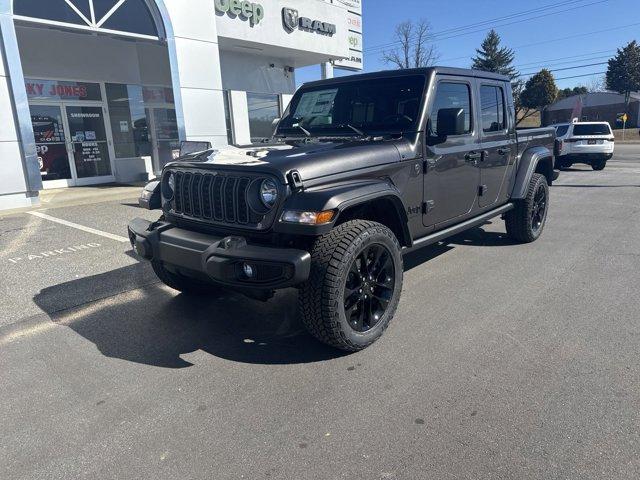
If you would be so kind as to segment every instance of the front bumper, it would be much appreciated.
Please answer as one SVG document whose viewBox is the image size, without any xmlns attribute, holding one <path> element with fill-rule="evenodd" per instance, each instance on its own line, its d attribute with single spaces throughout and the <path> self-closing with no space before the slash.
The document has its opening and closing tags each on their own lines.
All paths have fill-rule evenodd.
<svg viewBox="0 0 640 480">
<path fill-rule="evenodd" d="M 140 218 L 132 220 L 128 227 L 129 238 L 136 252 L 145 259 L 159 261 L 179 272 L 186 275 L 205 277 L 216 283 L 232 286 L 262 289 L 276 289 L 290 287 L 306 281 L 309 275 L 311 262 L 310 254 L 305 250 L 249 245 L 244 237 L 220 237 L 178 228 L 172 224 L 164 222 L 150 222 Z M 252 277 L 247 276 L 246 270 L 252 271 Z"/>
</svg>

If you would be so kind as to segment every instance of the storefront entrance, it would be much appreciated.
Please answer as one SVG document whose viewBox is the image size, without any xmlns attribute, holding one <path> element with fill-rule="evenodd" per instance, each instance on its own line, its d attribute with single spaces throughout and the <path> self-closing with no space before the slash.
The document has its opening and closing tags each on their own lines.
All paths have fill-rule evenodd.
<svg viewBox="0 0 640 480">
<path fill-rule="evenodd" d="M 14 5 L 15 32 L 21 63 L 43 188 L 55 188 L 113 182 L 125 183 L 146 181 L 160 172 L 163 165 L 172 159 L 173 151 L 179 148 L 181 132 L 177 123 L 180 118 L 173 92 L 173 80 L 167 42 L 159 11 L 154 0 L 65 0 L 53 2 L 34 0 L 15 0 Z"/>
<path fill-rule="evenodd" d="M 30 109 L 42 179 L 44 188 L 54 188 L 111 182 L 115 180 L 112 170 L 110 149 L 108 143 L 103 105 L 93 105 L 66 103 L 59 104 L 31 104 Z"/>
<path fill-rule="evenodd" d="M 101 85 L 97 83 L 27 79 L 26 87 L 39 164 L 44 188 L 57 188 L 115 181 L 112 163 L 113 156 L 109 126 L 104 120 L 108 118 Z"/>
</svg>

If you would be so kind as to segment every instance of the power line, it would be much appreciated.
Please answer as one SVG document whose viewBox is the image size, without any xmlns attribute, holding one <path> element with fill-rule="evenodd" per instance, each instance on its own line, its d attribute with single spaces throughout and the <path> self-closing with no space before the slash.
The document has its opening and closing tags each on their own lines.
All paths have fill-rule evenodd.
<svg viewBox="0 0 640 480">
<path fill-rule="evenodd" d="M 614 51 L 610 50 L 602 50 L 604 51 L 599 51 L 582 54 L 556 58 L 547 60 L 518 64 L 513 67 L 518 68 L 533 65 L 538 65 L 542 62 L 552 62 L 560 60 L 573 59 L 577 59 L 577 57 L 582 57 L 594 55 L 599 54 L 610 54 Z M 599 58 L 598 56 L 593 58 Z"/>
<path fill-rule="evenodd" d="M 559 78 L 555 79 L 557 81 L 571 79 L 585 77 L 591 76 L 600 75 L 606 74 L 606 72 L 602 71 L 604 72 L 595 72 L 587 74 L 579 75 L 572 76 Z"/>
<path fill-rule="evenodd" d="M 609 63 L 607 62 L 599 62 L 601 63 L 597 63 L 585 64 L 576 66 L 554 69 L 549 69 L 550 72 L 566 71 L 567 70 L 577 69 L 595 66 L 607 65 Z M 529 76 L 534 75 L 539 72 L 526 72 L 528 73 L 523 73 L 519 75 L 520 77 L 525 76 Z"/>
<path fill-rule="evenodd" d="M 581 8 L 585 8 L 589 6 L 605 3 L 610 0 L 598 0 L 590 3 L 579 5 L 575 5 L 570 8 L 546 13 L 539 15 L 518 20 L 494 26 L 498 27 L 502 27 L 530 21 L 533 20 L 571 11 L 576 10 L 577 7 Z M 432 35 L 434 39 L 432 43 L 438 43 L 450 39 L 485 31 L 487 27 L 469 31 L 463 31 L 459 33 L 449 34 L 447 33 L 470 28 L 468 27 L 461 27 L 456 29 L 452 29 L 448 31 L 439 32 Z M 382 52 L 387 46 L 379 46 L 377 47 L 370 47 L 363 53 L 366 55 Z M 554 6 L 553 8 L 572 3 L 576 3 L 575 0 L 572 2 L 568 2 Z M 396 41 L 386 45 L 391 46 L 402 42 Z M 581 2 L 586 0 L 577 0 Z M 485 21 L 490 23 L 492 21 Z"/>
<path fill-rule="evenodd" d="M 565 40 L 598 34 L 626 28 L 634 27 L 640 25 L 640 21 L 636 23 L 613 27 L 605 29 L 566 36 L 540 42 L 525 44 L 513 47 L 514 50 L 547 44 Z M 464 56 L 446 59 L 442 61 L 447 62 L 463 59 L 468 59 L 471 57 L 465 54 Z"/>
<path fill-rule="evenodd" d="M 469 24 L 444 30 L 434 33 L 434 35 L 439 35 L 449 33 L 458 30 L 473 28 L 481 25 L 490 24 L 493 22 L 502 21 L 520 16 L 545 10 L 557 8 L 565 5 L 579 3 L 588 0 L 571 0 L 552 4 L 532 9 L 523 11 L 512 14 L 483 21 Z M 397 41 L 370 46 L 370 49 L 377 49 L 394 45 L 395 44 L 400 42 Z"/>
</svg>

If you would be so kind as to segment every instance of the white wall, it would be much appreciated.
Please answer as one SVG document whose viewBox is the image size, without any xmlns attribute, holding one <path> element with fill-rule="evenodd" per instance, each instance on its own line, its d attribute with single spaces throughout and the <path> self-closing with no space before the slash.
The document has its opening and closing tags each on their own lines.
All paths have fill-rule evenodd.
<svg viewBox="0 0 640 480">
<path fill-rule="evenodd" d="M 224 105 L 220 67 L 217 32 L 213 0 L 189 0 L 188 8 L 183 0 L 165 0 L 165 4 L 172 22 L 173 36 L 170 40 L 175 43 L 177 65 L 173 69 L 181 86 L 180 91 L 184 116 L 186 140 L 209 141 L 215 146 L 223 146 L 227 144 L 226 126 L 224 116 Z"/>
<path fill-rule="evenodd" d="M 245 91 L 237 91 L 231 90 L 229 99 L 231 112 L 232 126 L 235 144 L 238 145 L 247 145 L 251 143 L 247 96 Z"/>
<path fill-rule="evenodd" d="M 346 24 L 346 12 L 343 7 L 316 0 L 254 0 L 264 7 L 264 17 L 259 23 L 252 26 L 251 22 L 238 17 L 233 17 L 228 14 L 217 14 L 218 36 L 258 44 L 264 44 L 274 47 L 324 55 L 328 58 L 339 58 L 348 57 L 348 40 Z M 283 27 L 282 11 L 284 7 L 297 9 L 300 16 L 335 24 L 337 28 L 335 35 L 329 36 L 297 29 L 290 33 Z"/>
<path fill-rule="evenodd" d="M 220 57 L 222 76 L 222 85 L 224 90 L 239 90 L 257 93 L 293 93 L 295 89 L 295 73 L 285 71 L 286 63 L 281 59 L 259 55 L 248 54 L 232 51 L 220 50 Z"/>
</svg>

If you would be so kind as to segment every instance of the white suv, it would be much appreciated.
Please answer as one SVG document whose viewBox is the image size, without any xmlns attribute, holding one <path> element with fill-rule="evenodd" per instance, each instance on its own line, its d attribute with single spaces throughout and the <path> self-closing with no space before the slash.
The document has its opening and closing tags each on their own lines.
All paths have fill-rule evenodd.
<svg viewBox="0 0 640 480">
<path fill-rule="evenodd" d="M 614 155 L 614 136 L 609 124 L 605 122 L 577 122 L 552 125 L 556 128 L 555 167 L 559 169 L 569 168 L 573 163 L 584 163 L 592 166 L 593 170 L 604 170 L 607 161 Z"/>
</svg>

